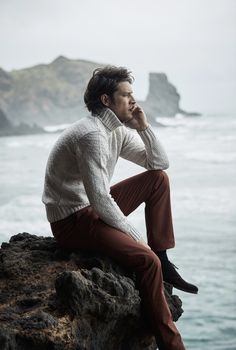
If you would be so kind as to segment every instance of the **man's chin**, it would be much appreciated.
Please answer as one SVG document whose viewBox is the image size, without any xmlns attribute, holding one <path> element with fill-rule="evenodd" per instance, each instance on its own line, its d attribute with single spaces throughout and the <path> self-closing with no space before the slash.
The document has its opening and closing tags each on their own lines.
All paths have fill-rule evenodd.
<svg viewBox="0 0 236 350">
<path fill-rule="evenodd" d="M 131 112 L 127 113 L 127 114 L 123 120 L 124 120 L 124 123 L 126 123 L 133 119 L 133 116 Z"/>
</svg>

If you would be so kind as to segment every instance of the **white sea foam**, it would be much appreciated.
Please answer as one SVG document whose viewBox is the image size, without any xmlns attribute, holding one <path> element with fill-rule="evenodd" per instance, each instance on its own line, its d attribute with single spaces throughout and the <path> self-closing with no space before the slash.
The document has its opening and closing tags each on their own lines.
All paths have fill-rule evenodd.
<svg viewBox="0 0 236 350">
<path fill-rule="evenodd" d="M 179 126 L 183 126 L 187 125 L 188 121 L 187 118 L 181 115 L 177 115 L 176 117 L 157 117 L 156 120 L 159 123 L 165 126 L 175 127 Z"/>
<path fill-rule="evenodd" d="M 218 140 L 221 141 L 231 142 L 232 141 L 236 141 L 236 135 L 220 135 L 219 137 L 218 135 Z M 236 143 L 234 145 L 236 150 Z"/>
<path fill-rule="evenodd" d="M 185 158 L 190 159 L 196 161 L 208 163 L 223 164 L 227 164 L 225 163 L 234 164 L 232 163 L 236 162 L 236 153 L 216 152 L 203 152 L 205 151 L 199 152 L 189 152 L 184 154 Z"/>
<path fill-rule="evenodd" d="M 23 136 L 23 135 L 16 138 L 10 137 L 6 138 L 4 145 L 4 147 L 9 148 L 27 148 L 33 146 L 33 147 L 50 148 L 58 137 L 58 134 L 51 134 L 49 135 L 40 134 L 36 135 L 31 135 Z"/>
<path fill-rule="evenodd" d="M 0 230 L 1 241 L 5 240 L 10 238 L 10 236 L 23 231 L 32 233 L 33 234 L 46 235 L 50 234 L 50 228 L 46 218 L 45 209 L 43 205 L 39 196 L 29 195 L 22 195 L 14 198 L 3 205 L 0 206 L 0 219 L 1 223 Z"/>
<path fill-rule="evenodd" d="M 175 191 L 175 195 L 174 206 L 177 214 L 182 215 L 183 211 L 186 213 L 197 213 L 214 214 L 215 216 L 220 215 L 224 215 L 224 219 L 227 217 L 232 217 L 236 210 L 236 202 L 232 201 L 232 197 L 235 198 L 236 194 L 236 189 L 232 190 L 230 187 L 229 189 L 222 187 L 223 188 L 217 187 L 208 188 L 202 187 L 204 188 L 188 189 L 188 188 Z"/>
<path fill-rule="evenodd" d="M 44 130 L 48 132 L 54 132 L 61 131 L 70 126 L 71 124 L 72 123 L 67 123 L 65 124 L 53 125 L 49 125 L 44 127 Z"/>
</svg>

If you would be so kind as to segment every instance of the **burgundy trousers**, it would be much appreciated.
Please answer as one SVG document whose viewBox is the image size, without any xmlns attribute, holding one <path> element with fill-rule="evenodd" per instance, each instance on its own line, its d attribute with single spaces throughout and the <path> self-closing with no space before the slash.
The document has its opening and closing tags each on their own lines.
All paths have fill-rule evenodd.
<svg viewBox="0 0 236 350">
<path fill-rule="evenodd" d="M 150 250 L 140 243 L 134 240 L 126 234 L 110 226 L 101 220 L 91 206 L 84 208 L 64 219 L 51 224 L 51 228 L 54 235 L 60 246 L 69 249 L 78 249 L 96 252 L 104 254 L 110 257 L 135 272 L 143 308 L 151 326 L 153 332 L 157 339 L 159 349 L 164 350 L 184 350 L 185 348 L 180 335 L 173 321 L 164 293 L 162 272 L 160 260 L 155 253 L 175 246 L 173 231 L 170 198 L 170 193 L 168 176 L 164 171 L 158 170 L 149 170 L 120 182 L 111 187 L 110 192 L 112 196 L 122 211 L 126 216 L 135 210 L 141 203 L 145 202 L 145 216 L 148 244 L 151 248 Z"/>
</svg>

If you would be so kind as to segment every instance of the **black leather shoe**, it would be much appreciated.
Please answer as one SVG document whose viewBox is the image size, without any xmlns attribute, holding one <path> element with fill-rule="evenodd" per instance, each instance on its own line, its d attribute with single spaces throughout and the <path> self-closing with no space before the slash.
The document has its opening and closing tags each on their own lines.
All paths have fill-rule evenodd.
<svg viewBox="0 0 236 350">
<path fill-rule="evenodd" d="M 164 346 L 163 341 L 162 341 L 160 336 L 158 335 L 159 336 L 155 336 L 156 342 L 157 347 L 158 345 L 158 350 L 166 350 L 166 347 Z"/>
<path fill-rule="evenodd" d="M 166 282 L 170 284 L 175 288 L 183 291 L 188 293 L 197 294 L 198 292 L 198 287 L 183 280 L 182 278 L 176 270 L 177 269 L 178 269 L 175 265 L 168 260 L 164 261 L 162 261 L 162 265 L 163 279 Z"/>
</svg>

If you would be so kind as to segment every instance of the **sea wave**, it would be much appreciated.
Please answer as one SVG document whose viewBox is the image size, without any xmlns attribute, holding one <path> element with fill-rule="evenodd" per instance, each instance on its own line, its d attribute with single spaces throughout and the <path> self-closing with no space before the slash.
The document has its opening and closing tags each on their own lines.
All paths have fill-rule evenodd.
<svg viewBox="0 0 236 350">
<path fill-rule="evenodd" d="M 232 220 L 236 207 L 235 201 L 230 200 L 232 196 L 236 195 L 232 189 L 221 188 L 217 187 L 210 188 L 209 188 L 198 189 L 200 188 L 194 189 L 192 188 L 190 192 L 187 188 L 175 192 L 175 196 L 173 204 L 174 209 L 177 216 L 181 216 L 183 211 L 186 213 L 202 213 L 206 216 L 212 214 L 217 217 L 223 216 L 225 220 Z"/>
<path fill-rule="evenodd" d="M 185 158 L 196 161 L 207 163 L 212 163 L 218 164 L 231 163 L 233 164 L 236 160 L 236 153 L 218 152 L 189 152 L 184 154 Z"/>
<path fill-rule="evenodd" d="M 26 135 L 28 136 L 23 135 L 13 139 L 10 137 L 7 139 L 3 141 L 5 142 L 1 145 L 6 148 L 22 148 L 26 147 L 27 148 L 32 146 L 47 149 L 51 148 L 58 136 L 57 134 L 50 134 L 48 135 L 44 134 L 42 135 Z"/>
<path fill-rule="evenodd" d="M 44 127 L 44 130 L 48 132 L 54 132 L 61 131 L 65 129 L 71 125 L 71 123 L 66 123 L 66 124 L 50 125 Z"/>
<path fill-rule="evenodd" d="M 39 196 L 29 195 L 22 195 L 16 197 L 4 204 L 0 205 L 0 219 L 1 223 L 0 238 L 0 242 L 8 241 L 11 236 L 20 232 L 24 231 L 45 236 L 50 235 L 50 228 L 46 218 L 45 210 L 43 205 Z M 11 219 L 14 218 L 14 220 Z"/>
<path fill-rule="evenodd" d="M 227 142 L 236 141 L 236 135 L 220 135 L 218 138 L 219 141 L 225 141 Z M 236 143 L 235 145 L 235 150 L 236 148 Z"/>
<path fill-rule="evenodd" d="M 180 114 L 178 114 L 174 117 L 157 117 L 156 120 L 159 123 L 164 126 L 174 127 L 185 126 L 188 124 L 188 119 L 184 116 Z"/>
</svg>

